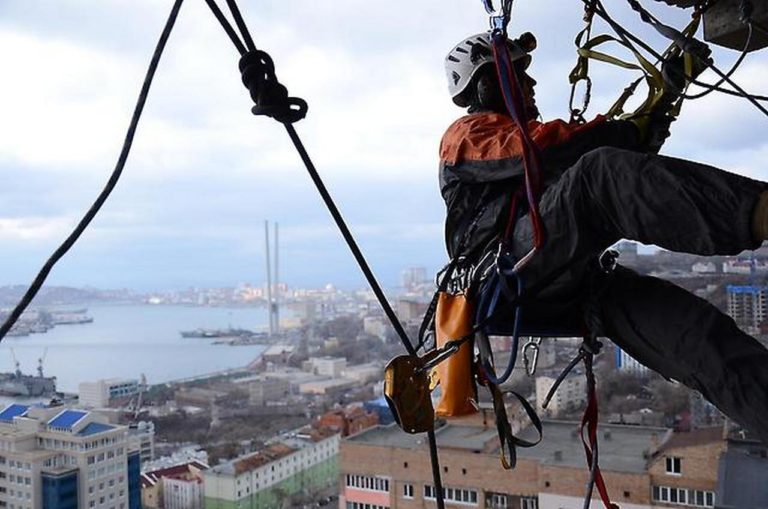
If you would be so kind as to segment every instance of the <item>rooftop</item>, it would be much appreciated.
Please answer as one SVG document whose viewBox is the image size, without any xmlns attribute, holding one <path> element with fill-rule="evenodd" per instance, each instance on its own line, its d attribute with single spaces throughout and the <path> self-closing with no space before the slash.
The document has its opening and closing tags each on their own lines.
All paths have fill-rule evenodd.
<svg viewBox="0 0 768 509">
<path fill-rule="evenodd" d="M 600 450 L 600 465 L 605 470 L 635 473 L 645 472 L 648 454 L 654 447 L 655 441 L 660 440 L 667 431 L 663 428 L 602 424 L 599 428 Z M 517 448 L 518 458 L 534 460 L 546 465 L 556 465 L 582 468 L 585 464 L 584 450 L 578 431 L 579 423 L 567 421 L 543 421 L 544 439 L 534 448 Z M 498 454 L 499 446 L 495 425 L 485 428 L 478 426 L 446 424 L 435 432 L 439 448 Z M 394 424 L 386 426 L 376 426 L 345 439 L 349 442 L 379 446 L 410 449 L 427 446 L 423 436 L 407 434 Z M 537 431 L 529 427 L 521 433 L 519 438 L 533 440 Z"/>
<path fill-rule="evenodd" d="M 688 447 L 692 447 L 724 442 L 722 426 L 709 428 L 695 429 L 690 431 L 674 433 L 660 446 L 659 451 Z"/>
<path fill-rule="evenodd" d="M 153 486 L 164 477 L 182 477 L 186 474 L 190 474 L 192 468 L 199 470 L 204 470 L 210 467 L 204 463 L 196 460 L 178 465 L 157 470 L 146 472 L 141 474 L 141 481 L 142 487 L 148 487 Z"/>
<path fill-rule="evenodd" d="M 66 409 L 61 412 L 55 417 L 48 422 L 48 426 L 52 428 L 61 429 L 71 431 L 74 426 L 82 419 L 88 415 L 88 412 L 79 410 Z"/>
<path fill-rule="evenodd" d="M 89 436 L 114 429 L 116 428 L 112 425 L 95 422 L 93 422 L 88 424 L 81 430 L 76 434 L 79 436 Z"/>
<path fill-rule="evenodd" d="M 13 418 L 25 415 L 29 408 L 29 406 L 18 404 L 11 404 L 6 407 L 0 412 L 0 421 L 9 423 L 13 422 Z"/>
<path fill-rule="evenodd" d="M 315 429 L 309 428 L 303 428 L 297 432 L 286 434 L 277 441 L 270 444 L 260 451 L 243 456 L 211 468 L 210 472 L 221 475 L 238 475 L 259 468 L 330 437 L 339 434 L 335 430 L 324 428 Z"/>
</svg>

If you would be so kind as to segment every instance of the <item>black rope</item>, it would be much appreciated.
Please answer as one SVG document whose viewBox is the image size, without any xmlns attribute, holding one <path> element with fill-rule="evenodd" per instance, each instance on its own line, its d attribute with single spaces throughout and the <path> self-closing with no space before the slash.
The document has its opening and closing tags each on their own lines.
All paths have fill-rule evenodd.
<svg viewBox="0 0 768 509">
<path fill-rule="evenodd" d="M 373 291 L 404 346 L 410 355 L 416 356 L 416 351 L 410 341 L 402 325 L 393 310 L 348 227 L 318 173 L 296 131 L 291 123 L 285 123 L 284 125 L 292 141 L 324 202 L 357 262 L 367 281 Z"/>
<path fill-rule="evenodd" d="M 256 47 L 253 40 L 236 3 L 234 0 L 226 0 L 236 24 L 242 36 L 246 46 L 249 51 L 255 51 Z"/>
<path fill-rule="evenodd" d="M 434 429 L 427 432 L 430 456 L 434 485 L 436 504 L 438 509 L 444 509 L 444 493 L 441 478 L 436 437 Z"/>
<path fill-rule="evenodd" d="M 319 175 L 290 119 L 281 120 L 324 202 L 327 207 L 372 290 L 404 346 L 410 355 L 416 355 L 416 351 L 406 333 L 357 244 L 341 214 Z M 239 38 L 232 27 L 221 12 L 214 0 L 205 0 L 241 55 L 246 53 Z M 250 51 L 257 51 L 240 12 L 234 0 L 226 0 Z"/>
<path fill-rule="evenodd" d="M 205 0 L 214 15 L 221 25 L 225 32 L 227 34 L 241 56 L 246 53 L 246 48 L 229 22 L 214 0 Z"/>
<path fill-rule="evenodd" d="M 662 23 L 640 5 L 639 0 L 627 0 L 633 10 L 639 14 L 642 21 L 650 25 L 663 36 L 671 40 L 684 51 L 691 49 L 700 49 L 704 43 L 691 39 L 687 39 L 677 30 Z M 735 89 L 730 93 L 747 100 L 767 117 L 768 110 L 760 103 L 756 97 L 748 93 L 730 78 L 729 74 L 722 72 L 710 59 L 704 58 L 695 51 L 692 51 L 693 56 L 705 64 L 725 82 Z M 692 83 L 705 88 L 713 88 L 721 92 L 725 90 L 718 86 L 713 86 L 697 81 L 683 72 L 682 76 Z M 619 30 L 637 42 L 637 38 L 613 21 L 608 21 L 618 34 Z M 663 61 L 663 57 L 647 45 L 643 44 L 644 49 L 658 59 Z M 602 13 L 607 16 L 600 15 L 608 22 L 607 14 L 603 6 L 598 0 Z M 672 72 L 681 73 L 677 70 Z"/>
<path fill-rule="evenodd" d="M 726 72 L 726 76 L 731 77 L 741 65 L 745 59 L 749 51 L 749 48 L 753 39 L 754 29 L 753 23 L 749 22 L 748 25 L 748 36 L 745 44 L 739 56 L 730 69 Z M 683 94 L 681 97 L 685 99 L 697 99 L 702 98 L 717 90 L 725 81 L 724 79 L 720 79 L 719 81 L 704 88 L 705 90 L 697 94 Z"/>
<path fill-rule="evenodd" d="M 54 252 L 45 263 L 26 292 L 0 328 L 0 341 L 4 338 L 20 317 L 39 291 L 53 267 L 70 249 L 76 242 L 97 214 L 112 192 L 119 180 L 131 149 L 136 130 L 144 108 L 152 81 L 164 49 L 180 10 L 183 0 L 176 0 L 156 46 L 139 95 L 125 138 L 117 163 L 107 183 L 91 206 L 70 234 Z"/>
</svg>

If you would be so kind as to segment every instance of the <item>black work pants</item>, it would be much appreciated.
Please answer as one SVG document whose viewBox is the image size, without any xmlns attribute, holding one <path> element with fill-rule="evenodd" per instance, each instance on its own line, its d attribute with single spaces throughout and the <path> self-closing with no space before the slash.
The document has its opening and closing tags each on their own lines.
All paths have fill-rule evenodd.
<svg viewBox="0 0 768 509">
<path fill-rule="evenodd" d="M 751 236 L 751 214 L 760 193 L 766 189 L 766 184 L 701 164 L 683 160 L 610 148 L 601 148 L 586 154 L 545 191 L 540 202 L 540 211 L 547 237 L 545 246 L 521 272 L 528 288 L 557 268 L 570 263 L 570 269 L 539 295 L 542 305 L 562 303 L 583 294 L 586 267 L 600 252 L 621 239 L 629 239 L 675 251 L 704 255 L 731 255 L 760 246 Z M 768 350 L 738 328 L 732 319 L 707 302 L 670 283 L 619 267 L 596 297 L 603 334 L 643 364 L 664 376 L 677 380 L 698 391 L 727 415 L 753 432 L 768 444 Z M 519 257 L 525 254 L 532 244 L 531 224 L 527 217 L 519 219 L 515 233 L 515 254 Z"/>
</svg>

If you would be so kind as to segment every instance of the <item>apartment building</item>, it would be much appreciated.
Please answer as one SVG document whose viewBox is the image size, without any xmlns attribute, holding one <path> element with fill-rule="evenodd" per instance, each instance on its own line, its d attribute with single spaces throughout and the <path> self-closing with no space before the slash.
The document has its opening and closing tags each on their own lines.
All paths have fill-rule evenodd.
<svg viewBox="0 0 768 509">
<path fill-rule="evenodd" d="M 104 417 L 92 412 L 58 407 L 34 407 L 12 403 L 0 411 L 0 509 L 140 509 L 139 454 L 129 449 L 126 427 L 109 424 Z"/>
<path fill-rule="evenodd" d="M 588 471 L 577 422 L 544 421 L 544 440 L 534 448 L 519 450 L 516 469 L 505 471 L 500 466 L 498 439 L 494 425 L 462 424 L 457 421 L 443 426 L 436 431 L 447 507 L 477 507 L 489 509 L 579 509 L 583 507 Z M 600 465 L 612 500 L 624 509 L 644 509 L 670 506 L 715 507 L 719 459 L 724 447 L 720 429 L 695 431 L 684 434 L 674 434 L 663 428 L 615 425 L 600 425 Z M 340 509 L 410 509 L 435 507 L 435 497 L 427 445 L 423 436 L 406 434 L 394 425 L 371 428 L 342 441 L 339 458 Z M 601 509 L 602 503 L 595 492 L 591 505 L 593 509 Z M 524 438 L 533 438 L 533 430 L 529 429 L 520 434 Z"/>
<path fill-rule="evenodd" d="M 750 332 L 756 332 L 761 324 L 768 318 L 768 287 L 763 286 L 745 285 L 728 285 L 726 289 L 727 291 L 728 313 L 739 326 Z"/>
<path fill-rule="evenodd" d="M 564 379 L 548 404 L 547 408 L 543 408 L 543 404 L 548 394 L 557 379 L 550 376 L 537 376 L 535 380 L 535 387 L 537 410 L 543 415 L 551 417 L 557 417 L 563 412 L 568 411 L 572 411 L 586 404 L 586 380 L 584 376 L 580 376 L 575 373 Z"/>
<path fill-rule="evenodd" d="M 291 495 L 316 491 L 334 485 L 338 475 L 337 459 L 339 447 L 340 435 L 333 431 L 305 429 L 300 432 L 286 435 L 276 442 L 255 453 L 248 454 L 204 471 L 203 476 L 206 509 L 265 508 L 281 507 Z"/>
<path fill-rule="evenodd" d="M 129 449 L 139 451 L 140 463 L 143 465 L 153 460 L 155 455 L 155 427 L 153 421 L 140 421 L 132 423 L 128 426 L 128 433 Z"/>
<path fill-rule="evenodd" d="M 625 373 L 629 373 L 639 377 L 644 377 L 649 375 L 650 371 L 646 366 L 642 364 L 618 346 L 614 344 L 614 362 L 617 370 Z"/>
<path fill-rule="evenodd" d="M 726 442 L 723 438 L 723 428 L 710 428 L 683 433 L 674 433 L 659 447 L 647 466 L 651 484 L 652 502 L 656 505 L 680 505 L 698 507 L 715 507 L 719 461 L 726 449 Z"/>
<path fill-rule="evenodd" d="M 202 479 L 198 478 L 191 478 L 184 476 L 169 476 L 163 478 L 163 488 L 164 502 L 163 509 L 204 509 L 204 496 Z"/>
<path fill-rule="evenodd" d="M 142 509 L 202 509 L 204 502 L 202 479 L 202 471 L 209 468 L 208 464 L 200 461 L 195 460 L 163 468 L 146 471 L 141 474 L 141 485 Z"/>
<path fill-rule="evenodd" d="M 93 382 L 83 382 L 78 385 L 78 392 L 80 405 L 89 409 L 109 407 L 113 401 L 124 401 L 128 398 L 138 396 L 140 389 L 139 381 L 135 379 L 128 379 L 112 378 L 110 379 L 103 379 Z"/>
</svg>

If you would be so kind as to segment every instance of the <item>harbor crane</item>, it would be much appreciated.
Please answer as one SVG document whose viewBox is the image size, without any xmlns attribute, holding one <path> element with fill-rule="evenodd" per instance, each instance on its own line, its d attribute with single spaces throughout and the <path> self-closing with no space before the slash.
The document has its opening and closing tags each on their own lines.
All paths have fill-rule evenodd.
<svg viewBox="0 0 768 509">
<path fill-rule="evenodd" d="M 44 377 L 43 364 L 46 358 L 48 351 L 48 347 L 46 346 L 42 355 L 38 360 L 38 364 L 37 371 L 39 377 L 42 378 Z"/>
</svg>

